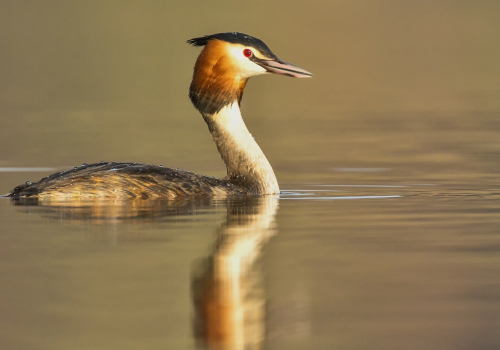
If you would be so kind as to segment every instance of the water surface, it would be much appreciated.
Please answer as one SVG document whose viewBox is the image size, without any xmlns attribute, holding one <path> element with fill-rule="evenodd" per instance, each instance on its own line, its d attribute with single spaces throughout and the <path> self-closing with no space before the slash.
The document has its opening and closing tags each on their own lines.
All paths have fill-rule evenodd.
<svg viewBox="0 0 500 350">
<path fill-rule="evenodd" d="M 409 3 L 387 1 L 276 3 L 178 4 L 161 1 L 121 2 L 0 2 L 0 194 L 18 185 L 70 167 L 102 160 L 153 163 L 224 177 L 224 167 L 203 121 L 186 98 L 192 66 L 199 50 L 184 44 L 191 37 L 231 30 L 246 32 L 264 40 L 278 56 L 315 73 L 314 79 L 303 80 L 272 76 L 250 80 L 241 106 L 246 123 L 274 167 L 283 193 L 278 196 L 223 200 L 99 202 L 23 203 L 0 197 L 0 349 L 9 349 L 327 349 L 498 349 L 500 345 L 500 137 L 499 4 L 492 2 L 463 3 L 444 1 Z"/>
</svg>

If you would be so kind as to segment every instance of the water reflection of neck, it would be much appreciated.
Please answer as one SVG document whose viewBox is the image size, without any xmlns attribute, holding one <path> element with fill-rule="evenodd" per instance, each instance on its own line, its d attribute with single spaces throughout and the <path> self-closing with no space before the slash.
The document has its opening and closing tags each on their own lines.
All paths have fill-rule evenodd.
<svg viewBox="0 0 500 350">
<path fill-rule="evenodd" d="M 229 204 L 226 222 L 219 229 L 213 253 L 208 261 L 207 268 L 202 276 L 197 277 L 198 282 L 195 287 L 195 304 L 197 320 L 196 332 L 201 339 L 208 344 L 226 349 L 237 349 L 254 348 L 262 342 L 264 335 L 264 294 L 260 282 L 260 274 L 256 269 L 252 269 L 253 264 L 260 254 L 263 244 L 273 235 L 274 221 L 278 205 L 277 198 L 267 197 L 255 199 L 250 203 L 240 204 Z"/>
</svg>

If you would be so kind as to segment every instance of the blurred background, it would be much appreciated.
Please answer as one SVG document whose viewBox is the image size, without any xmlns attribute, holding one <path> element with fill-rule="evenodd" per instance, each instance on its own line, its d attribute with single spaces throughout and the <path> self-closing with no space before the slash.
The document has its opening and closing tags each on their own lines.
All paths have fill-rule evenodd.
<svg viewBox="0 0 500 350">
<path fill-rule="evenodd" d="M 12 1 L 0 0 L 0 165 L 6 167 L 50 167 L 71 166 L 103 160 L 154 163 L 223 177 L 225 169 L 204 123 L 187 96 L 193 66 L 200 49 L 189 46 L 185 40 L 198 36 L 228 31 L 238 31 L 261 38 L 279 57 L 315 73 L 314 79 L 298 80 L 275 76 L 256 77 L 248 83 L 242 105 L 245 121 L 273 165 L 280 181 L 299 181 L 324 175 L 337 181 L 344 181 L 343 170 L 363 167 L 396 169 L 399 176 L 430 176 L 434 180 L 457 176 L 474 176 L 499 171 L 498 162 L 492 162 L 500 153 L 498 112 L 500 108 L 500 3 L 488 0 L 470 2 L 454 0 L 406 2 L 385 0 L 373 1 L 253 1 L 209 2 L 152 1 Z M 4 193 L 20 181 L 7 175 L 0 186 Z"/>
<path fill-rule="evenodd" d="M 210 1 L 0 0 L 0 195 L 27 180 L 34 181 L 56 170 L 104 160 L 138 162 L 168 166 L 223 177 L 226 172 L 206 125 L 187 97 L 194 63 L 200 50 L 185 43 L 189 38 L 236 30 L 262 39 L 278 57 L 316 74 L 313 79 L 295 79 L 279 76 L 262 76 L 250 79 L 241 104 L 245 121 L 274 168 L 284 194 L 261 203 L 181 202 L 178 207 L 158 202 L 106 207 L 97 205 L 58 207 L 15 206 L 9 199 L 0 199 L 0 347 L 7 349 L 189 349 L 210 347 L 202 342 L 207 304 L 217 304 L 218 287 L 241 282 L 241 300 L 231 299 L 236 314 L 243 309 L 253 314 L 250 331 L 253 348 L 241 341 L 240 329 L 233 329 L 241 349 L 499 349 L 500 317 L 499 171 L 500 167 L 500 1 L 432 0 Z M 233 274 L 224 284 L 212 283 L 217 263 L 237 258 L 255 262 L 247 279 Z M 249 258 L 225 254 L 241 242 L 254 245 Z"/>
</svg>

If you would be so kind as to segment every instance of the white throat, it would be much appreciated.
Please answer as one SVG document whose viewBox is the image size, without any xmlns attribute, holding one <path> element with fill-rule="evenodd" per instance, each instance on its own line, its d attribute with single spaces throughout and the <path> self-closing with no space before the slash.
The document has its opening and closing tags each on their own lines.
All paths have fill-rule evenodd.
<svg viewBox="0 0 500 350">
<path fill-rule="evenodd" d="M 242 118 L 238 103 L 235 102 L 224 107 L 216 114 L 203 116 L 209 127 L 211 133 L 227 169 L 227 179 L 232 181 L 236 184 L 249 187 L 257 193 L 264 194 L 275 194 L 279 193 L 279 188 L 277 180 L 271 165 L 247 128 Z"/>
</svg>

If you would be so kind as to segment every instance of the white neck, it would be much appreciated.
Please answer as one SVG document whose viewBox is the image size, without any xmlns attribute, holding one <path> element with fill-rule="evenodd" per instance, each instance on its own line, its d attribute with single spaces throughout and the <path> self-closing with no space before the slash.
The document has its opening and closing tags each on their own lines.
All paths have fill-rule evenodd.
<svg viewBox="0 0 500 350">
<path fill-rule="evenodd" d="M 279 193 L 279 188 L 277 180 L 271 165 L 247 128 L 242 118 L 238 103 L 235 102 L 224 107 L 216 114 L 203 116 L 209 127 L 211 133 L 227 169 L 227 178 L 236 184 L 249 187 L 257 193 L 262 194 L 274 194 Z"/>
</svg>

